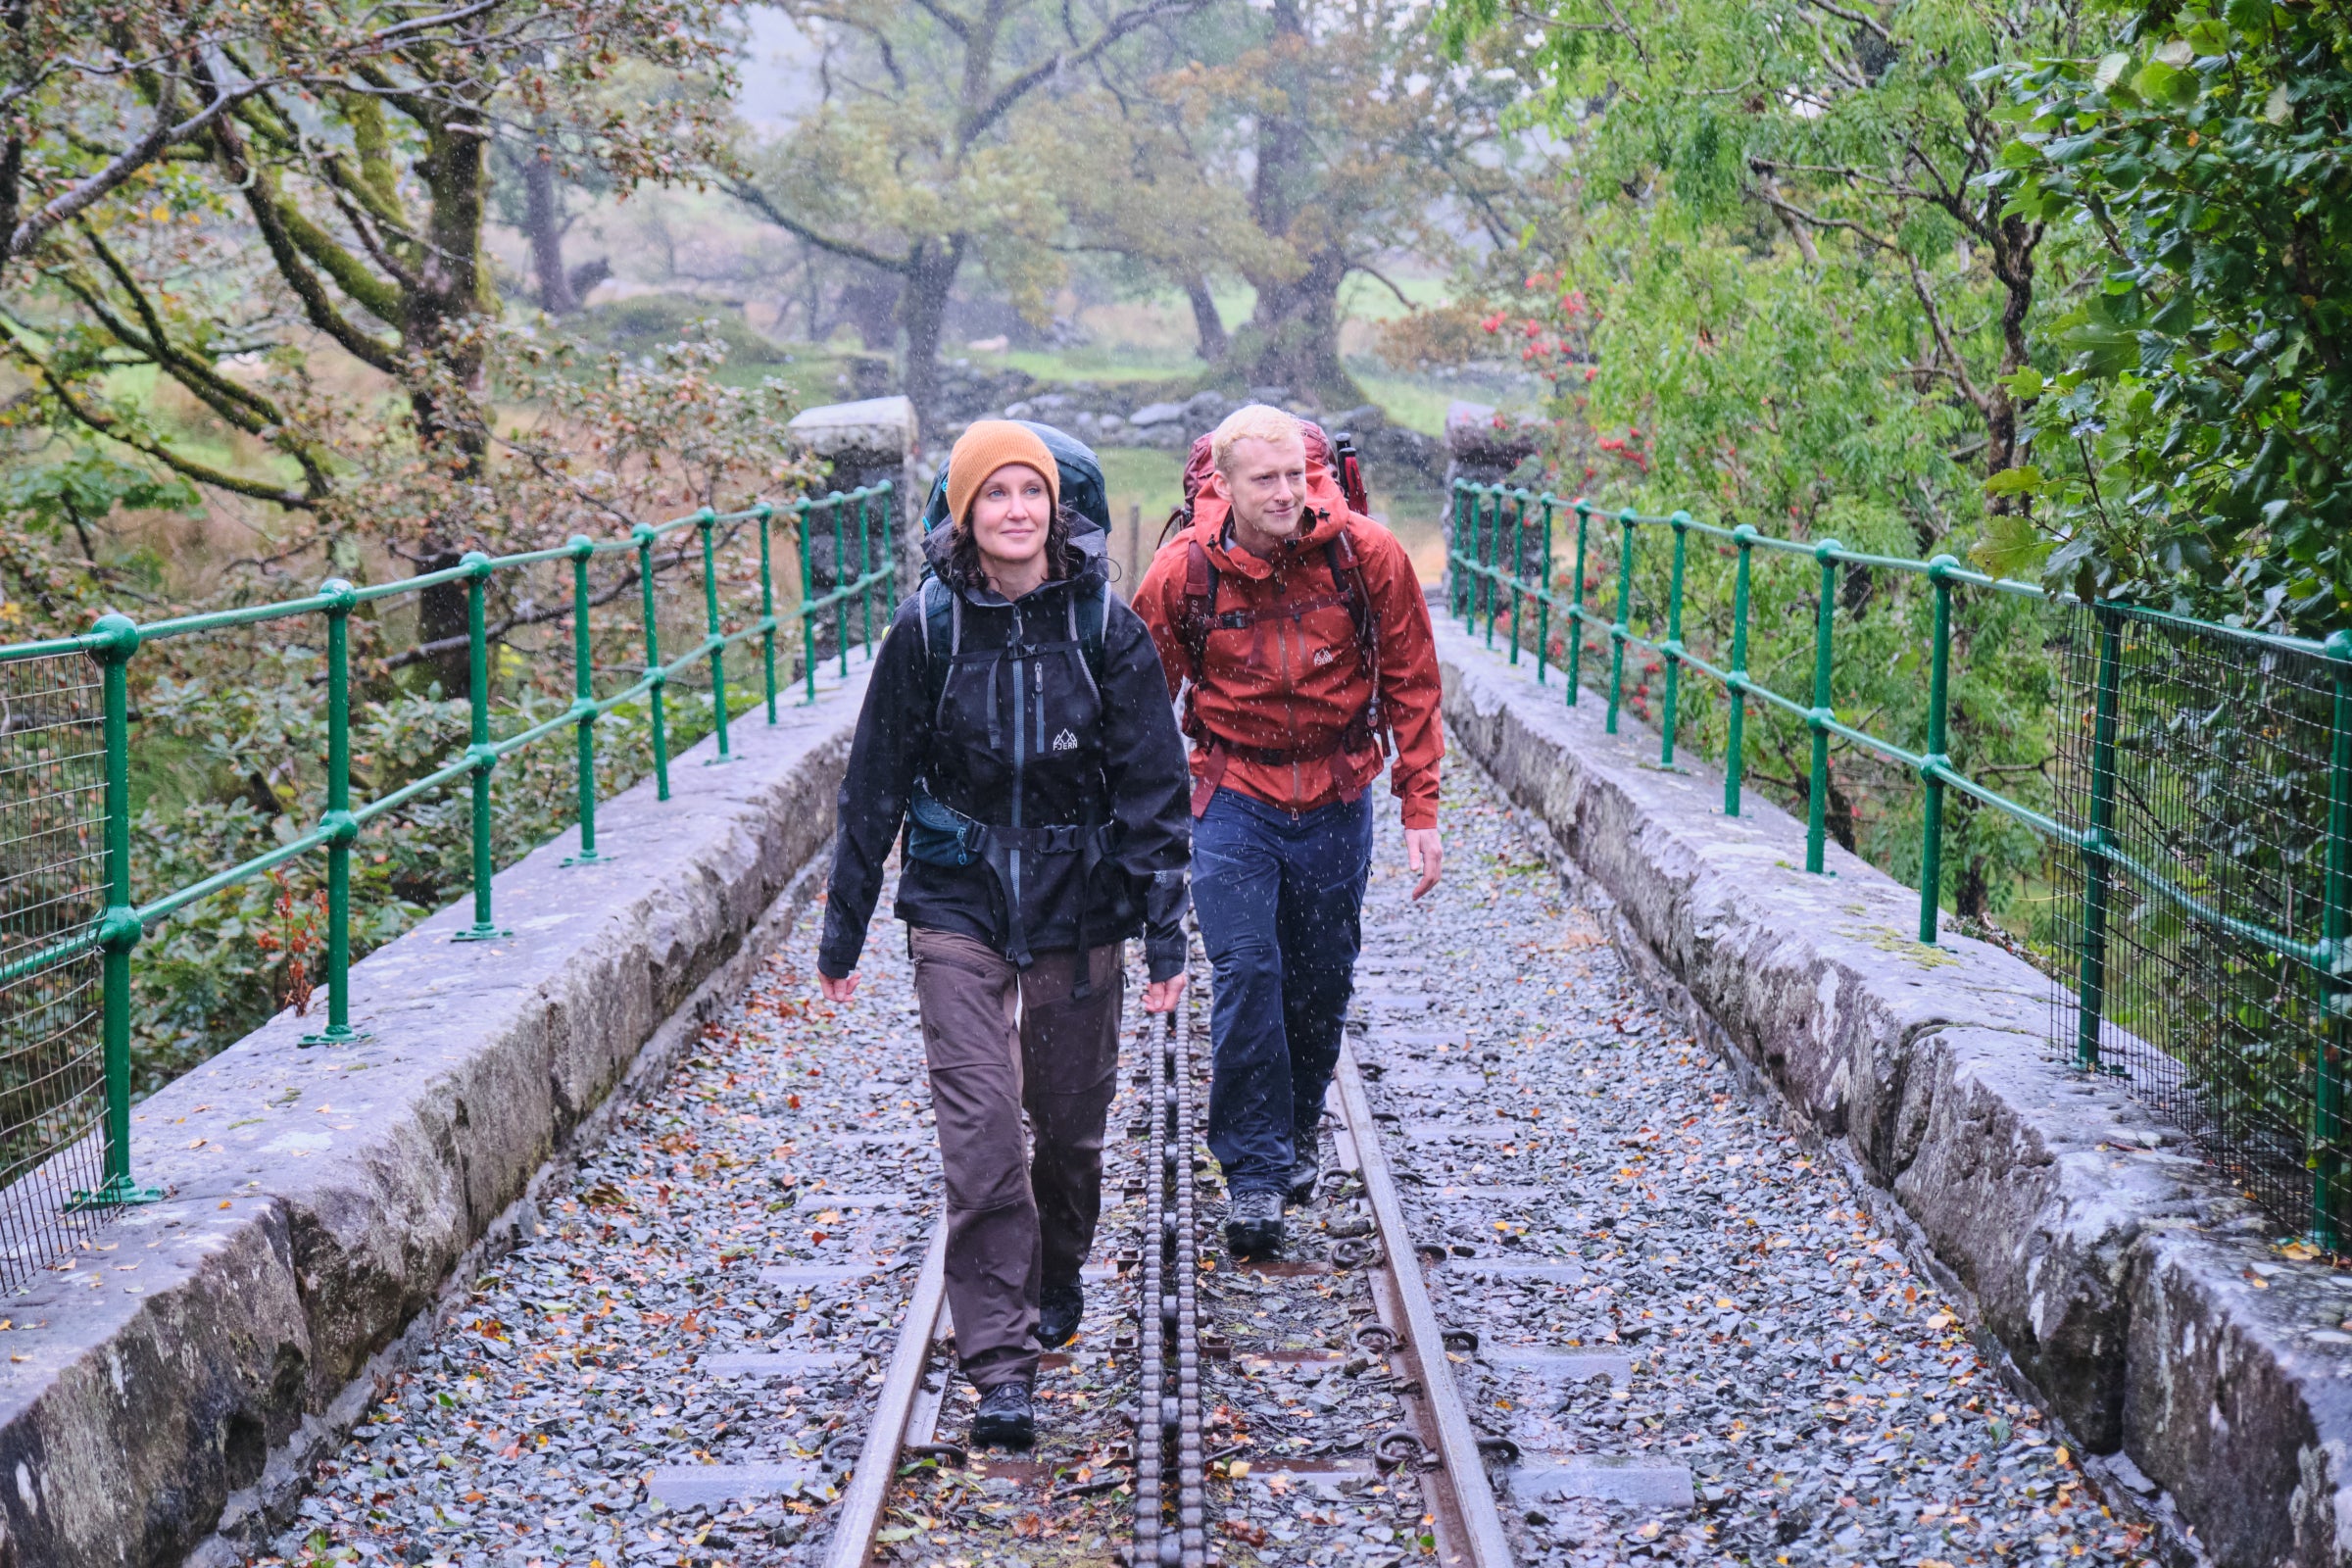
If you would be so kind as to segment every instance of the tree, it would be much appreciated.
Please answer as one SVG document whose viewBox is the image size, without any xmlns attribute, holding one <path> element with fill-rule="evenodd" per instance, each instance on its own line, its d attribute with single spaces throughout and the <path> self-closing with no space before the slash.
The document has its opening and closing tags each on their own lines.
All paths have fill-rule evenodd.
<svg viewBox="0 0 2352 1568">
<path fill-rule="evenodd" d="M 2008 195 L 2017 220 L 2059 225 L 2084 245 L 2105 276 L 2055 327 L 2065 358 L 2052 376 L 2022 370 L 2019 391 L 2045 400 L 2044 420 L 2080 446 L 2082 467 L 2021 476 L 2048 502 L 2035 522 L 2004 534 L 2007 559 L 2021 563 L 2047 551 L 2050 576 L 2081 594 L 2135 597 L 2194 613 L 2319 635 L 2352 624 L 2352 22 L 2337 8 L 2245 0 L 2231 5 L 2144 5 L 2120 9 L 2117 45 L 2094 59 L 2059 54 L 2012 70 L 2020 132 L 1984 184 Z"/>
<path fill-rule="evenodd" d="M 1977 467 L 1989 476 L 2019 466 L 2030 444 L 2010 378 L 2031 361 L 2042 226 L 1984 183 L 2008 137 L 1997 84 L 1983 74 L 2026 49 L 2069 49 L 2082 24 L 2079 0 L 1938 0 L 1886 10 L 1809 0 L 1761 7 L 1735 0 L 1620 6 L 1612 0 L 1558 0 L 1542 8 L 1527 66 L 1546 80 L 1549 125 L 1582 144 L 1583 193 L 1665 233 L 1685 222 L 1765 254 L 1785 240 L 1814 276 L 1851 265 L 1883 272 L 1910 295 L 1923 340 L 1908 367 L 1926 398 L 1956 398 L 1978 424 Z M 1497 0 L 1446 0 L 1443 25 L 1456 45 L 1503 31 Z"/>
<path fill-rule="evenodd" d="M 1025 122 L 1074 77 L 1138 29 L 1193 11 L 1203 0 L 1149 0 L 1053 10 L 1038 0 L 986 0 L 962 10 L 945 0 L 790 0 L 787 9 L 821 46 L 820 105 L 777 144 L 753 150 L 727 187 L 758 214 L 807 242 L 898 279 L 906 391 L 921 411 L 936 405 L 938 349 L 951 293 L 965 263 L 978 255 L 1018 293 L 1056 273 L 1063 220 L 1055 179 L 1016 150 Z"/>
<path fill-rule="evenodd" d="M 1560 144 L 1570 222 L 1539 221 L 1491 321 L 1559 380 L 1557 460 L 1570 486 L 1608 500 L 1911 558 L 1971 553 L 1998 513 L 2023 505 L 2010 475 L 2045 455 L 2019 372 L 2038 362 L 2051 290 L 2044 224 L 1986 184 L 2009 134 L 1997 68 L 2026 49 L 2070 47 L 2082 23 L 2073 0 L 1937 0 L 1884 10 L 1810 0 L 1627 5 L 1620 0 L 1564 0 L 1543 7 L 1540 26 L 1484 0 L 1450 0 L 1443 21 L 1458 46 L 1515 44 L 1544 89 L 1540 114 Z M 2017 605 L 1970 599 L 1956 608 L 1951 751 L 1960 765 L 2031 798 L 2046 788 L 2048 672 L 2037 636 Z M 1916 744 L 1925 598 L 1913 580 L 1855 568 L 1838 580 L 1839 709 Z M 1886 864 L 1915 871 L 1916 781 L 1860 754 L 1834 754 L 1824 813 L 1840 840 Z M 1947 817 L 1946 893 L 1964 915 L 1988 916 L 2014 892 L 2039 853 L 2032 839 L 1963 802 Z M 1805 575 L 1757 566 L 1749 663 L 1777 691 L 1803 693 L 1816 588 Z M 1810 791 L 1802 726 L 1750 718 L 1750 773 L 1795 805 Z M 1690 636 L 1725 647 L 1730 600 L 1727 563 L 1703 550 L 1691 561 Z M 1636 601 L 1657 604 L 1664 582 L 1646 582 Z M 1692 714 L 1703 735 L 1717 716 L 1704 705 Z"/>
<path fill-rule="evenodd" d="M 1244 47 L 1171 69 L 1152 85 L 1183 124 L 1202 181 L 1225 185 L 1242 196 L 1253 236 L 1223 248 L 1216 270 L 1240 271 L 1256 289 L 1252 316 L 1234 338 L 1233 356 L 1247 380 L 1313 393 L 1336 406 L 1362 400 L 1338 354 L 1341 287 L 1358 273 L 1395 288 L 1384 270 L 1399 254 L 1447 255 L 1469 234 L 1489 245 L 1509 245 L 1513 234 L 1496 221 L 1496 204 L 1518 173 L 1521 149 L 1503 133 L 1503 117 L 1521 89 L 1512 73 L 1463 65 L 1443 57 L 1415 8 L 1385 0 L 1274 0 L 1261 17 L 1251 13 Z M 1207 298 L 1184 280 L 1198 318 Z M 1229 36 L 1233 18 L 1219 13 Z"/>
<path fill-rule="evenodd" d="M 471 533 L 494 425 L 484 402 L 496 300 L 482 246 L 490 178 L 487 146 L 514 116 L 569 128 L 618 183 L 669 176 L 713 144 L 714 101 L 675 92 L 659 103 L 617 103 L 590 89 L 621 69 L 710 77 L 724 67 L 713 0 L 482 0 L 395 22 L 370 6 L 284 1 L 266 10 L 202 7 L 196 44 L 166 26 L 154 41 L 117 25 L 100 62 L 118 74 L 20 68 L 19 80 L 73 81 L 85 96 L 27 94 L 25 167 L 19 187 L 61 193 L 7 231 L 41 262 L 36 283 L 14 300 L 5 350 L 36 382 L 59 419 L 109 438 L 212 490 L 286 508 L 331 532 L 356 525 L 422 572 L 452 564 Z M 242 465 L 196 457 L 158 426 L 152 409 L 109 394 L 109 375 L 148 366 L 182 388 L 259 460 Z M 338 416 L 320 392 L 319 342 L 398 392 L 405 418 Z M 463 629 L 464 592 L 455 584 L 426 592 L 419 638 L 444 647 Z M 80 125 L 105 110 L 151 127 L 132 143 L 84 152 Z M 238 370 L 233 363 L 262 355 L 275 365 L 274 383 Z M 355 473 L 406 472 L 402 484 L 354 484 Z M 148 159 L 100 190 L 117 167 L 144 150 Z M 363 491 L 371 503 L 364 515 L 342 503 Z M 61 62 L 73 40 L 43 39 Z"/>
</svg>

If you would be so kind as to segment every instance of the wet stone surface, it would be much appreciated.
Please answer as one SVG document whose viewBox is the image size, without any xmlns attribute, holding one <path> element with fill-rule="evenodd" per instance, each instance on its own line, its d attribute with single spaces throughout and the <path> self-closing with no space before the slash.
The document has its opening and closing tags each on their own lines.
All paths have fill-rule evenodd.
<svg viewBox="0 0 2352 1568">
<path fill-rule="evenodd" d="M 319 1466 L 299 1525 L 274 1543 L 275 1559 L 486 1565 L 792 1561 L 824 1531 L 818 1516 L 856 1448 L 934 1216 L 938 1167 L 902 945 L 883 936 L 868 951 L 869 995 L 838 1013 L 813 998 L 814 912 L 663 1089 L 635 1110 L 545 1217 L 539 1237 L 484 1274 L 416 1367 L 394 1382 L 337 1458 Z M 760 1494 L 743 1501 L 666 1504 L 661 1494 L 708 1495 L 715 1466 L 752 1468 Z"/>
<path fill-rule="evenodd" d="M 2068 1456 L 1977 1355 L 1951 1309 L 1870 1223 L 1841 1176 L 1813 1162 L 1707 1054 L 1645 1007 L 1588 914 L 1572 906 L 1482 780 L 1457 766 L 1446 783 L 1447 882 L 1417 907 L 1386 798 L 1354 1013 L 1357 1050 L 1417 1241 L 1449 1251 L 1427 1275 L 1442 1317 L 1480 1342 L 1450 1356 L 1475 1425 L 1519 1445 L 1518 1464 L 1494 1466 L 1506 1524 L 1524 1563 L 2137 1563 L 2141 1541 L 2108 1516 Z M 903 940 L 878 921 L 857 1004 L 836 1010 L 812 999 L 813 914 L 678 1073 L 584 1168 L 536 1240 L 482 1277 L 416 1368 L 395 1381 L 263 1561 L 449 1564 L 462 1568 L 808 1563 L 820 1559 L 839 1482 L 861 1438 L 936 1210 L 938 1173 Z M 1227 1565 L 1430 1562 L 1420 1477 L 1374 1463 L 1373 1443 L 1404 1418 L 1360 1269 L 1318 1269 L 1371 1232 L 1368 1209 L 1344 1178 L 1292 1217 L 1287 1269 L 1236 1269 L 1222 1252 L 1217 1177 L 1198 1170 L 1202 1315 L 1233 1347 L 1203 1365 L 1211 1559 Z M 1037 1450 L 905 1468 L 875 1560 L 951 1568 L 1113 1562 L 1127 1541 L 1133 1280 L 1102 1267 L 1140 1240 L 1137 1016 L 1131 988 L 1127 1060 L 1107 1141 L 1105 1207 L 1081 1337 L 1044 1371 Z M 960 1441 L 973 1403 L 960 1379 L 945 1378 L 932 1437 Z"/>
<path fill-rule="evenodd" d="M 1707 1052 L 1648 1008 L 1588 913 L 1571 906 L 1483 779 L 1455 767 L 1446 781 L 1446 896 L 1408 909 L 1399 835 L 1387 821 L 1366 914 L 1367 953 L 1357 1002 L 1375 1113 L 1395 1115 L 1388 1146 L 1418 1242 L 1445 1244 L 1453 1257 L 1428 1273 L 1444 1320 L 1478 1331 L 1479 1351 L 1455 1363 L 1474 1425 L 1518 1443 L 1519 1464 L 1494 1467 L 1506 1524 L 1525 1562 L 1953 1563 L 2142 1561 L 2143 1537 L 2113 1519 L 2067 1453 L 1978 1355 L 1952 1308 L 1871 1223 L 1842 1176 L 1811 1158 Z"/>
</svg>

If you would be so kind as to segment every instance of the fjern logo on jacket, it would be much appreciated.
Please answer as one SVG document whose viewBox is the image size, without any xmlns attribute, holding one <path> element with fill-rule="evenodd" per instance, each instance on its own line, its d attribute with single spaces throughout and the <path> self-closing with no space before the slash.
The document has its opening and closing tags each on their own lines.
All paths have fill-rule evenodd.
<svg viewBox="0 0 2352 1568">
<path fill-rule="evenodd" d="M 1073 732 L 1065 727 L 1056 734 L 1052 744 L 1052 749 L 1057 753 L 1077 750 L 1079 744 Z"/>
</svg>

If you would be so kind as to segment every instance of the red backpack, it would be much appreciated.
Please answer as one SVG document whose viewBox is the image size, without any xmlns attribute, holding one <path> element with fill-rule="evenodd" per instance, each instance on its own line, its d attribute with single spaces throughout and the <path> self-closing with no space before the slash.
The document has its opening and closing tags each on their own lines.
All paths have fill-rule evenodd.
<svg viewBox="0 0 2352 1568">
<path fill-rule="evenodd" d="M 1378 616 L 1353 545 L 1344 528 L 1325 545 L 1325 559 L 1332 582 L 1332 593 L 1269 608 L 1217 612 L 1219 572 L 1200 541 L 1188 537 L 1183 608 L 1174 624 L 1197 672 L 1203 669 L 1207 640 L 1215 630 L 1252 630 L 1269 617 L 1298 619 L 1312 612 L 1342 604 L 1348 612 L 1358 656 L 1372 685 L 1366 710 L 1342 731 L 1342 746 L 1371 744 L 1387 752 L 1378 653 Z M 1299 420 L 1310 466 L 1319 461 L 1335 472 L 1349 509 L 1359 514 L 1368 513 L 1368 495 L 1353 443 L 1345 434 L 1335 443 L 1317 423 Z M 1192 523 L 1199 492 L 1215 469 L 1210 435 L 1195 441 L 1185 469 L 1183 500 L 1163 528 L 1162 544 Z M 1234 749 L 1231 743 L 1205 735 L 1188 695 L 1185 730 L 1196 740 L 1222 750 Z M 1298 759 L 1293 753 L 1240 748 L 1261 763 L 1280 765 Z"/>
</svg>

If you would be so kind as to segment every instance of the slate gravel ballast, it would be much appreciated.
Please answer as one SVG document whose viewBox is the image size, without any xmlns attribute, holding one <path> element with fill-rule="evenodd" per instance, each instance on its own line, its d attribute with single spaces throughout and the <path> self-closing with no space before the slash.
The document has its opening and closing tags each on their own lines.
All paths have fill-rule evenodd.
<svg viewBox="0 0 2352 1568">
<path fill-rule="evenodd" d="M 1815 1160 L 1722 1064 L 1651 1009 L 1491 788 L 1458 762 L 1446 784 L 1446 883 L 1416 906 L 1394 821 L 1382 827 L 1350 1034 L 1474 1422 L 1496 1440 L 1492 1475 L 1521 1563 L 2139 1563 L 2154 1545 L 2112 1514 L 2069 1454 L 1978 1354 L 1964 1325 L 1837 1170 Z M 270 1561 L 449 1564 L 458 1568 L 815 1563 L 846 1466 L 855 1458 L 937 1209 L 938 1169 L 903 941 L 877 930 L 857 1004 L 836 1010 L 814 999 L 811 918 L 662 1089 L 628 1115 L 531 1241 L 486 1275 L 331 1462 Z M 1404 1412 L 1347 1246 L 1372 1231 L 1359 1189 L 1341 1175 L 1292 1220 L 1291 1268 L 1234 1270 L 1215 1241 L 1223 1198 L 1200 1151 L 1202 1318 L 1230 1348 L 1204 1362 L 1210 1560 L 1231 1565 L 1428 1563 L 1416 1473 L 1380 1464 L 1377 1441 Z M 1034 1454 L 916 1457 L 894 1491 L 874 1560 L 944 1567 L 1116 1562 L 1128 1539 L 1134 1278 L 1113 1266 L 1142 1220 L 1138 1093 L 1128 1070 L 1112 1117 L 1104 1213 L 1081 1337 L 1045 1368 Z M 961 1440 L 970 1392 L 934 1371 L 937 1439 Z"/>
</svg>

